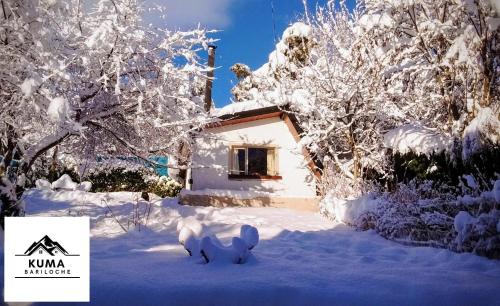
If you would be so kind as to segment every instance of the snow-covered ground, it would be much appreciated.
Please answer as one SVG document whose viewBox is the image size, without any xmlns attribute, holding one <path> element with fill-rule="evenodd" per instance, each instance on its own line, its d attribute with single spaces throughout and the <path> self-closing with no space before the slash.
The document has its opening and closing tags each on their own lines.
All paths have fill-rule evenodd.
<svg viewBox="0 0 500 306">
<path fill-rule="evenodd" d="M 134 210 L 142 216 L 147 215 L 147 206 L 144 202 L 134 209 L 138 195 L 133 193 L 92 194 L 81 191 L 69 191 L 31 190 L 25 199 L 27 214 L 31 216 L 66 216 L 89 215 L 91 219 L 91 302 L 95 305 L 500 305 L 500 261 L 490 260 L 470 254 L 458 254 L 447 250 L 422 247 L 418 248 L 401 245 L 385 240 L 373 232 L 357 232 L 343 225 L 334 223 L 317 214 L 274 208 L 219 208 L 178 206 L 175 199 L 155 199 L 148 219 L 140 218 L 143 225 L 140 231 L 130 225 Z M 216 234 L 224 243 L 229 243 L 231 237 L 238 236 L 241 224 L 249 224 L 258 228 L 261 239 L 247 263 L 242 265 L 223 263 L 201 264 L 189 257 L 178 241 L 177 222 L 200 222 L 204 232 Z M 121 226 L 131 229 L 126 234 Z"/>
</svg>

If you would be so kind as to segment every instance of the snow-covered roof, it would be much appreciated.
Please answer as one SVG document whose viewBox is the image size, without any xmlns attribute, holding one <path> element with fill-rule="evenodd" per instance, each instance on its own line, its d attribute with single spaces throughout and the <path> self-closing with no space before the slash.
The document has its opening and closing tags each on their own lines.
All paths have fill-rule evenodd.
<svg viewBox="0 0 500 306">
<path fill-rule="evenodd" d="M 217 116 L 217 117 L 239 113 L 241 112 L 255 110 L 269 107 L 278 106 L 284 106 L 286 103 L 279 104 L 267 101 L 249 100 L 251 101 L 235 102 L 231 103 L 221 108 L 214 110 L 213 115 Z"/>
<path fill-rule="evenodd" d="M 384 135 L 384 146 L 402 154 L 413 152 L 417 154 L 423 154 L 428 155 L 445 151 L 449 149 L 453 140 L 435 129 L 429 128 L 414 124 L 407 124 L 391 130 Z"/>
</svg>

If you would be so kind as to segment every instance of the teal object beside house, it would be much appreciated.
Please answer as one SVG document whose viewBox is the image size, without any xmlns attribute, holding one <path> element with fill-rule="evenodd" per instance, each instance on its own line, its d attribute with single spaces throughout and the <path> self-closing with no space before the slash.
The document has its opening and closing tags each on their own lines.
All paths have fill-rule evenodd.
<svg viewBox="0 0 500 306">
<path fill-rule="evenodd" d="M 168 166 L 167 168 L 168 162 L 168 157 L 166 156 L 150 156 L 149 159 L 157 164 L 152 165 L 152 168 L 153 166 L 155 172 L 160 176 L 168 176 Z"/>
</svg>

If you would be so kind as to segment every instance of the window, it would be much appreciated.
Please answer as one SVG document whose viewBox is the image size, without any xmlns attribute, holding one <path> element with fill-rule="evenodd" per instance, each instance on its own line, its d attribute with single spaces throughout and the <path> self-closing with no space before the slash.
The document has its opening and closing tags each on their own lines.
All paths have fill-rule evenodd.
<svg viewBox="0 0 500 306">
<path fill-rule="evenodd" d="M 230 169 L 229 178 L 250 178 L 273 179 L 278 179 L 282 178 L 278 175 L 277 164 L 277 149 L 270 147 L 235 146 L 231 148 Z"/>
</svg>

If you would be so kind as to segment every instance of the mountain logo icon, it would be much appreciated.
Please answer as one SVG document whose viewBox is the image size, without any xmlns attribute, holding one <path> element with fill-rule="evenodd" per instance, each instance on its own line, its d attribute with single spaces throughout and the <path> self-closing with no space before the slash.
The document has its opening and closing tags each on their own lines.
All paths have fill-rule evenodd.
<svg viewBox="0 0 500 306">
<path fill-rule="evenodd" d="M 37 242 L 33 242 L 30 247 L 26 250 L 22 256 L 30 256 L 34 254 L 47 254 L 53 256 L 60 254 L 66 256 L 75 256 L 68 253 L 64 247 L 56 241 L 52 240 L 48 235 L 46 235 Z"/>
</svg>

